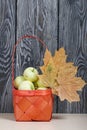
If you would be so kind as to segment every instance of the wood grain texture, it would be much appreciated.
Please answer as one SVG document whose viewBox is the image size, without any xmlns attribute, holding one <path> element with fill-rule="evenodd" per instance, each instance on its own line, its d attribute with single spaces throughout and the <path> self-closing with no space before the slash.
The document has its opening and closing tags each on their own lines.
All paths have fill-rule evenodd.
<svg viewBox="0 0 87 130">
<path fill-rule="evenodd" d="M 42 39 L 46 44 L 47 45 L 49 50 L 54 54 L 55 50 L 56 50 L 63 46 L 65 48 L 67 55 L 68 53 L 68 57 L 67 61 L 73 61 L 75 65 L 79 66 L 78 67 L 78 71 L 77 76 L 81 76 L 87 83 L 87 27 L 87 0 L 0 0 L 0 112 L 13 112 L 12 101 L 12 88 L 11 77 L 11 66 L 12 48 L 16 40 L 23 35 L 27 34 L 30 35 L 35 35 Z M 30 39 L 24 39 L 17 47 L 15 55 L 15 76 L 22 74 L 24 69 L 29 66 L 33 66 L 37 68 L 39 71 L 39 65 L 42 65 L 43 63 L 42 59 L 45 51 L 45 47 L 41 45 L 38 41 Z M 77 103 L 71 103 L 71 104 L 66 101 L 60 102 L 59 98 L 55 96 L 54 99 L 54 108 L 53 112 L 68 113 L 87 113 L 87 87 L 85 87 L 81 93 L 79 93 L 81 101 Z"/>
<path fill-rule="evenodd" d="M 66 52 L 68 55 L 68 61 L 73 61 L 75 65 L 79 66 L 78 67 L 78 71 L 77 76 L 81 76 L 87 83 L 87 12 L 87 0 L 60 0 L 59 5 L 59 39 L 59 49 L 62 45 L 65 48 Z M 58 107 L 59 112 L 63 112 L 68 113 L 66 112 L 77 113 L 87 113 L 87 88 L 85 87 L 83 91 L 80 93 L 80 97 L 81 101 L 77 103 L 71 103 L 71 104 L 65 101 L 63 103 L 59 103 L 60 105 Z"/>
<path fill-rule="evenodd" d="M 17 3 L 17 39 L 21 36 L 26 34 L 31 35 L 35 35 L 44 41 L 48 48 L 52 53 L 53 54 L 57 48 L 57 33 L 58 15 L 57 17 L 58 13 L 57 11 L 58 7 L 58 1 L 56 0 L 22 0 L 18 0 Z M 34 40 L 29 39 L 25 39 L 19 46 L 17 49 L 16 68 L 16 75 L 20 75 L 26 67 L 31 66 L 33 66 L 39 69 L 38 66 L 43 64 L 42 57 L 43 59 L 44 51 L 44 46 L 41 45 L 41 44 Z M 56 110 L 56 106 L 55 104 L 54 110 L 55 112 Z M 55 99 L 55 103 L 56 105 L 56 100 Z"/>
<path fill-rule="evenodd" d="M 23 0 L 18 0 L 17 3 L 17 37 L 21 37 L 19 36 L 26 34 L 30 34 L 35 35 L 39 37 L 47 44 L 49 49 L 53 52 L 54 52 L 54 51 L 57 47 L 57 33 L 58 29 L 57 31 L 58 17 L 58 1 L 56 0 L 25 0 L 27 1 Z"/>
<path fill-rule="evenodd" d="M 12 90 L 11 86 L 12 88 L 11 81 L 11 63 L 12 49 L 15 39 L 15 1 L 13 0 L 0 0 L 0 112 L 12 112 L 13 108 L 12 110 Z"/>
</svg>

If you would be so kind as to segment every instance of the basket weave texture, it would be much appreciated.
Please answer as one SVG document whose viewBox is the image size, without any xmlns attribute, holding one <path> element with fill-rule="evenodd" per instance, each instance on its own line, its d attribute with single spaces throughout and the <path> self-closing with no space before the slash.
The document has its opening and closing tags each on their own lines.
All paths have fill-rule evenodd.
<svg viewBox="0 0 87 130">
<path fill-rule="evenodd" d="M 25 35 L 21 37 L 17 40 L 17 41 L 13 48 L 12 59 L 12 78 L 13 94 L 13 103 L 14 113 L 16 121 L 33 121 L 31 120 L 38 121 L 48 121 L 52 118 L 53 102 L 53 97 L 51 89 L 43 90 L 16 90 L 14 87 L 14 56 L 17 45 L 24 39 L 26 38 L 31 39 L 35 39 L 39 42 L 45 47 L 47 48 L 46 44 L 40 39 L 38 37 L 34 36 Z"/>
<path fill-rule="evenodd" d="M 14 113 L 16 121 L 47 121 L 51 120 L 52 116 L 53 104 L 53 98 L 51 90 L 32 90 L 28 91 L 24 90 L 24 91 L 14 89 L 13 92 L 13 97 Z"/>
</svg>

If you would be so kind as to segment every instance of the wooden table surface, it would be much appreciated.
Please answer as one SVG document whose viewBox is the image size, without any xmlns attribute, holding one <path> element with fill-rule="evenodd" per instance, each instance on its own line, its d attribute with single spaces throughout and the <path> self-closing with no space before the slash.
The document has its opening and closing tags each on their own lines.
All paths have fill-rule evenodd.
<svg viewBox="0 0 87 130">
<path fill-rule="evenodd" d="M 34 122 L 36 121 L 28 122 L 19 122 L 15 121 L 15 119 L 13 113 L 1 113 L 0 116 L 0 129 L 3 130 L 87 130 L 87 114 L 54 114 L 52 115 L 52 119 L 48 122 Z"/>
</svg>

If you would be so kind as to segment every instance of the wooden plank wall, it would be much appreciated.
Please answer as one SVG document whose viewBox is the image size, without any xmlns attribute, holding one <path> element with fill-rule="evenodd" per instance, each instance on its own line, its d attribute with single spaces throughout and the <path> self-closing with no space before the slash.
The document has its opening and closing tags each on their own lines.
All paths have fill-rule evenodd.
<svg viewBox="0 0 87 130">
<path fill-rule="evenodd" d="M 11 80 L 11 63 L 12 49 L 13 45 L 15 42 L 15 1 L 13 0 L 0 0 L 0 112 L 11 112 L 12 110 L 12 94 L 11 87 L 12 89 Z"/>
<path fill-rule="evenodd" d="M 87 63 L 86 58 L 87 60 L 87 53 L 86 55 L 87 47 L 87 25 L 86 27 L 87 21 L 87 1 L 85 0 L 0 0 L 0 112 L 13 112 L 12 99 L 12 93 L 11 72 L 11 65 L 12 49 L 15 42 L 18 38 L 25 34 L 31 35 L 35 35 L 39 37 L 45 42 L 52 54 L 54 54 L 55 50 L 56 50 L 63 46 L 65 48 L 66 52 L 68 55 L 68 61 L 72 61 L 77 65 L 79 66 L 78 72 L 78 76 L 81 76 L 86 82 L 87 80 L 87 66 L 86 68 Z M 18 46 L 16 51 L 15 60 L 15 75 L 20 75 L 27 66 L 33 66 L 37 68 L 38 70 L 38 66 L 42 64 L 42 60 L 44 53 L 44 47 L 37 41 L 28 39 L 24 39 Z M 86 86 L 80 94 L 81 101 L 77 103 L 70 103 L 66 101 L 60 102 L 59 98 L 55 96 L 54 99 L 54 108 L 53 112 L 70 113 L 86 113 L 87 111 L 87 89 Z"/>
<path fill-rule="evenodd" d="M 64 47 L 68 55 L 68 61 L 73 61 L 76 66 L 77 64 L 79 68 L 78 71 L 78 76 L 81 76 L 86 82 L 87 80 L 87 0 L 60 0 L 59 5 L 59 49 L 62 45 Z M 70 112 L 75 113 L 73 112 L 79 113 L 83 113 L 87 112 L 87 87 L 85 87 L 81 94 L 80 92 L 81 101 L 78 103 L 73 103 L 71 104 L 67 102 L 67 104 L 65 101 L 65 106 L 64 103 L 61 103 L 59 107 L 60 111 L 66 112 Z M 64 111 L 63 106 L 65 109 Z"/>
</svg>

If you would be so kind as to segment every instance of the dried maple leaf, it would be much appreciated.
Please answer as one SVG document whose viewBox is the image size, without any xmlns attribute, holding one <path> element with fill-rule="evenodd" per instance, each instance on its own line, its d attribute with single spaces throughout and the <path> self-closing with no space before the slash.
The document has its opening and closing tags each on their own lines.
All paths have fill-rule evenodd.
<svg viewBox="0 0 87 130">
<path fill-rule="evenodd" d="M 53 69 L 56 69 L 52 67 L 54 67 L 53 59 L 52 61 L 52 56 L 50 52 L 49 50 L 48 52 L 47 48 L 43 59 L 44 63 L 44 65 L 42 66 L 40 66 L 40 68 L 43 74 L 44 73 L 45 73 L 50 71 L 51 68 L 51 72 Z"/>
<path fill-rule="evenodd" d="M 55 78 L 56 78 L 57 71 L 55 67 L 55 65 L 52 58 L 51 54 L 47 49 L 44 57 L 44 65 L 39 68 L 41 69 L 43 74 L 41 75 L 39 75 L 39 79 L 41 80 L 45 87 L 51 87 L 52 88 L 55 82 Z"/>
<path fill-rule="evenodd" d="M 46 50 L 43 61 L 44 61 L 44 66 L 46 66 L 49 62 L 50 59 L 52 59 L 52 56 L 49 50 L 47 48 Z"/>
<path fill-rule="evenodd" d="M 77 77 L 75 76 L 77 71 L 77 67 L 74 66 L 68 63 L 64 64 L 63 63 L 62 68 L 61 66 L 58 73 L 58 77 L 56 78 L 56 82 L 57 81 L 59 85 L 58 87 L 54 87 L 53 90 L 56 90 L 52 92 L 55 94 L 59 94 L 57 95 L 59 96 L 61 100 L 65 100 L 65 99 L 69 101 L 70 102 L 75 101 L 79 101 L 80 99 L 78 93 L 76 92 L 82 89 L 82 88 L 85 84 L 85 82 L 79 77 Z"/>
<path fill-rule="evenodd" d="M 84 87 L 85 83 L 80 77 L 76 77 L 77 69 L 78 68 L 74 66 L 72 62 L 66 62 L 67 56 L 65 53 L 65 52 L 64 48 L 60 48 L 59 51 L 56 51 L 54 56 L 52 56 L 50 52 L 47 50 L 46 50 L 44 58 L 44 65 L 41 67 L 40 68 L 42 71 L 42 75 L 39 75 L 40 80 L 42 81 L 45 87 L 50 87 L 52 90 L 53 94 L 54 94 L 60 97 L 60 100 L 65 100 L 65 99 L 69 101 L 70 102 L 74 101 L 78 101 L 80 100 L 79 96 L 77 92 L 78 91 L 82 89 Z"/>
<path fill-rule="evenodd" d="M 57 68 L 66 62 L 67 56 L 65 53 L 65 52 L 64 48 L 60 48 L 59 51 L 56 51 L 54 57 L 53 55 L 53 60 L 55 64 L 55 65 Z"/>
</svg>

